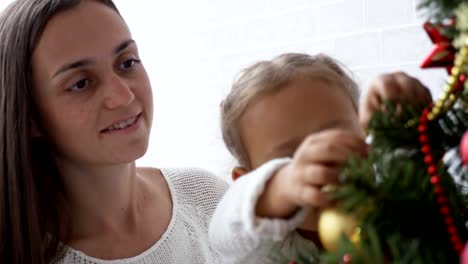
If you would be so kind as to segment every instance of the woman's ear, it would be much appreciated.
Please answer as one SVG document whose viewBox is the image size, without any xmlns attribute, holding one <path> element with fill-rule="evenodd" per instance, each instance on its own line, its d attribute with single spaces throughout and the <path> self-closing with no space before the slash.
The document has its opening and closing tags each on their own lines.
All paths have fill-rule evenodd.
<svg viewBox="0 0 468 264">
<path fill-rule="evenodd" d="M 240 177 L 247 173 L 249 171 L 246 168 L 237 166 L 232 169 L 232 177 L 233 181 L 237 180 Z"/>
<path fill-rule="evenodd" d="M 35 121 L 31 121 L 31 137 L 33 138 L 37 137 L 41 137 L 42 136 L 42 132 L 41 134 L 40 130 Z"/>
</svg>

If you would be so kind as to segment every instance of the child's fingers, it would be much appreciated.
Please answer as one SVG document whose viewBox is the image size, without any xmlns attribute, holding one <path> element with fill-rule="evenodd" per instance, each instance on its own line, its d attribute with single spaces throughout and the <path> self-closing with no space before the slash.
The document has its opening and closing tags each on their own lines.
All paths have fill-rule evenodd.
<svg viewBox="0 0 468 264">
<path fill-rule="evenodd" d="M 306 139 L 295 155 L 295 161 L 307 164 L 308 163 L 340 164 L 341 164 L 347 161 L 352 153 L 357 153 L 366 156 L 368 147 L 364 140 L 358 135 L 356 133 L 347 131 L 334 129 L 335 130 L 327 130 L 311 136 Z"/>
<path fill-rule="evenodd" d="M 317 207 L 323 208 L 331 204 L 327 193 L 323 192 L 318 188 L 314 186 L 310 185 L 304 185 L 297 193 L 297 202 L 300 206 Z"/>
<path fill-rule="evenodd" d="M 338 184 L 338 171 L 337 167 L 333 167 L 313 164 L 304 168 L 303 171 L 302 176 L 300 180 L 302 185 L 313 185 L 317 187 L 321 187 L 330 184 Z"/>
<path fill-rule="evenodd" d="M 371 87 L 375 87 L 372 89 L 376 97 L 377 95 L 382 103 L 385 100 L 396 100 L 402 98 L 402 89 L 403 85 L 406 85 L 409 81 L 406 74 L 400 72 L 396 73 L 390 74 L 385 74 L 376 79 Z"/>
<path fill-rule="evenodd" d="M 385 100 L 394 100 L 398 98 L 401 94 L 401 87 L 398 82 L 394 74 L 385 74 L 379 76 L 371 82 L 366 96 L 363 102 L 360 106 L 359 112 L 360 118 L 361 127 L 366 128 L 371 118 L 373 113 L 377 111 L 383 111 L 385 107 Z"/>
<path fill-rule="evenodd" d="M 432 98 L 430 92 L 419 80 L 408 75 L 402 72 L 398 72 L 393 75 L 396 81 L 400 87 L 401 94 L 399 98 L 416 106 L 426 105 L 432 101 Z M 399 99 L 398 98 L 387 98 L 391 100 L 394 99 Z"/>
<path fill-rule="evenodd" d="M 395 72 L 397 73 L 385 74 L 378 77 L 371 83 L 366 97 L 361 105 L 359 110 L 361 127 L 366 128 L 371 118 L 372 114 L 376 111 L 385 111 L 385 101 L 400 102 L 406 102 L 411 104 L 416 107 L 425 106 L 433 100 L 428 89 L 418 80 L 410 76 L 403 72 Z"/>
<path fill-rule="evenodd" d="M 382 110 L 381 108 L 383 104 L 381 99 L 377 92 L 371 89 L 368 93 L 362 104 L 360 104 L 359 115 L 359 120 L 362 128 L 366 128 L 371 118 L 373 112 L 377 111 Z"/>
</svg>

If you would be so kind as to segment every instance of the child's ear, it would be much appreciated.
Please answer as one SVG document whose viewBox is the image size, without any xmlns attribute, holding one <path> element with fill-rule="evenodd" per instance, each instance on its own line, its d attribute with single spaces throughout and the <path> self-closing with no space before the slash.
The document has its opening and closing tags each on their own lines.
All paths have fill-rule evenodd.
<svg viewBox="0 0 468 264">
<path fill-rule="evenodd" d="M 40 130 L 35 121 L 31 121 L 31 137 L 33 138 L 37 137 L 41 137 L 42 136 L 42 132 L 41 134 Z"/>
<path fill-rule="evenodd" d="M 237 180 L 240 177 L 247 173 L 249 171 L 246 168 L 237 166 L 232 169 L 232 177 L 233 181 Z"/>
</svg>

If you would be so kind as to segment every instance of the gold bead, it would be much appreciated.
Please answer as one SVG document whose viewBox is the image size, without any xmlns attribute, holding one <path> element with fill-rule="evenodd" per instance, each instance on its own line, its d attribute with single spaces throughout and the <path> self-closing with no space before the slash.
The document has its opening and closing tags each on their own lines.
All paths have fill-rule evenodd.
<svg viewBox="0 0 468 264">
<path fill-rule="evenodd" d="M 447 100 L 449 95 L 447 91 L 444 91 L 442 97 L 441 95 L 441 100 L 444 101 L 446 101 Z"/>
<path fill-rule="evenodd" d="M 454 66 L 451 70 L 452 77 L 453 75 L 458 76 L 460 73 L 460 67 L 456 66 Z"/>
<path fill-rule="evenodd" d="M 466 38 L 465 40 L 465 46 L 463 46 L 460 52 L 461 55 L 464 56 L 468 55 L 468 47 L 466 46 L 468 43 L 466 43 Z"/>
<path fill-rule="evenodd" d="M 435 107 L 435 108 L 439 108 L 439 109 L 443 106 L 444 102 L 445 101 L 440 100 L 436 102 Z"/>
<path fill-rule="evenodd" d="M 427 117 L 429 121 L 430 120 L 433 120 L 434 118 L 435 117 L 433 112 L 432 112 L 430 113 L 429 113 Z"/>
<path fill-rule="evenodd" d="M 448 77 L 448 79 L 447 83 L 451 86 L 453 87 L 457 82 L 458 80 L 458 78 L 452 75 Z"/>
<path fill-rule="evenodd" d="M 350 237 L 350 241 L 355 245 L 359 245 L 361 241 L 361 228 L 358 226 L 357 226 L 352 233 Z"/>
<path fill-rule="evenodd" d="M 445 88 L 444 86 L 444 90 L 446 93 L 450 93 L 453 89 L 453 86 L 448 84 L 446 84 Z"/>
<path fill-rule="evenodd" d="M 464 64 L 465 58 L 464 56 L 457 56 L 454 63 L 456 67 L 457 66 L 460 67 Z"/>
<path fill-rule="evenodd" d="M 434 115 L 435 116 L 439 115 L 440 113 L 440 108 L 434 107 L 432 112 Z"/>
<path fill-rule="evenodd" d="M 454 94 L 450 94 L 449 99 L 453 101 L 457 98 L 456 97 Z"/>
</svg>

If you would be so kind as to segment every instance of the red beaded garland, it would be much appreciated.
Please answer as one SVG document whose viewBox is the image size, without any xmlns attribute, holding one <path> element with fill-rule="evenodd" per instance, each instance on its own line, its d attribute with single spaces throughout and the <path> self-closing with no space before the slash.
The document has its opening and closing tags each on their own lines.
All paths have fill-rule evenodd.
<svg viewBox="0 0 468 264">
<path fill-rule="evenodd" d="M 433 163 L 433 157 L 430 155 L 426 155 L 424 158 L 424 162 L 428 165 L 432 165 Z"/>
<path fill-rule="evenodd" d="M 434 192 L 437 198 L 437 203 L 439 204 L 441 213 L 444 217 L 444 223 L 446 224 L 449 235 L 454 248 L 457 252 L 461 253 L 463 249 L 463 245 L 459 236 L 455 225 L 452 217 L 450 214 L 450 209 L 447 203 L 448 201 L 447 197 L 444 195 L 442 187 L 440 184 L 441 179 L 439 175 L 437 175 L 437 167 L 434 161 L 429 143 L 429 137 L 427 134 L 427 130 L 428 114 L 430 113 L 432 106 L 429 108 L 425 108 L 420 118 L 420 123 L 418 127 L 419 134 L 419 140 L 422 146 L 421 151 L 424 155 L 424 162 L 428 165 L 427 171 L 430 177 L 430 182 L 434 187 Z M 466 79 L 465 75 L 461 75 L 459 80 L 463 83 Z M 462 87 L 462 85 L 457 85 L 454 87 L 458 88 L 458 86 Z"/>
<path fill-rule="evenodd" d="M 421 124 L 420 126 L 419 124 L 418 131 L 421 133 L 428 131 L 427 130 L 427 126 L 423 124 Z"/>
<path fill-rule="evenodd" d="M 448 215 L 450 211 L 448 206 L 445 205 L 440 208 L 440 212 L 444 215 Z"/>
<path fill-rule="evenodd" d="M 459 76 L 459 80 L 462 84 L 466 79 L 466 76 L 463 74 Z"/>
<path fill-rule="evenodd" d="M 450 227 L 449 225 L 448 231 L 450 235 L 454 235 L 456 232 L 457 231 L 455 226 L 451 225 Z"/>
<path fill-rule="evenodd" d="M 421 148 L 421 152 L 424 154 L 429 154 L 431 150 L 431 149 L 429 145 L 425 145 Z"/>
<path fill-rule="evenodd" d="M 428 136 L 423 134 L 424 135 L 420 135 L 419 140 L 422 144 L 429 142 L 428 141 Z"/>
<path fill-rule="evenodd" d="M 429 165 L 428 171 L 429 175 L 434 175 L 437 171 L 437 169 L 435 165 L 431 165 L 430 167 Z"/>
<path fill-rule="evenodd" d="M 437 198 L 437 200 L 438 204 L 442 205 L 446 203 L 447 202 L 447 198 L 443 197 L 445 196 L 441 196 Z"/>
<path fill-rule="evenodd" d="M 447 216 L 444 220 L 444 221 L 446 225 L 450 225 L 453 224 L 453 218 L 451 216 Z"/>
<path fill-rule="evenodd" d="M 436 175 L 437 176 L 432 176 L 430 179 L 431 184 L 432 184 L 434 185 L 439 183 L 440 181 L 440 177 Z"/>
</svg>

